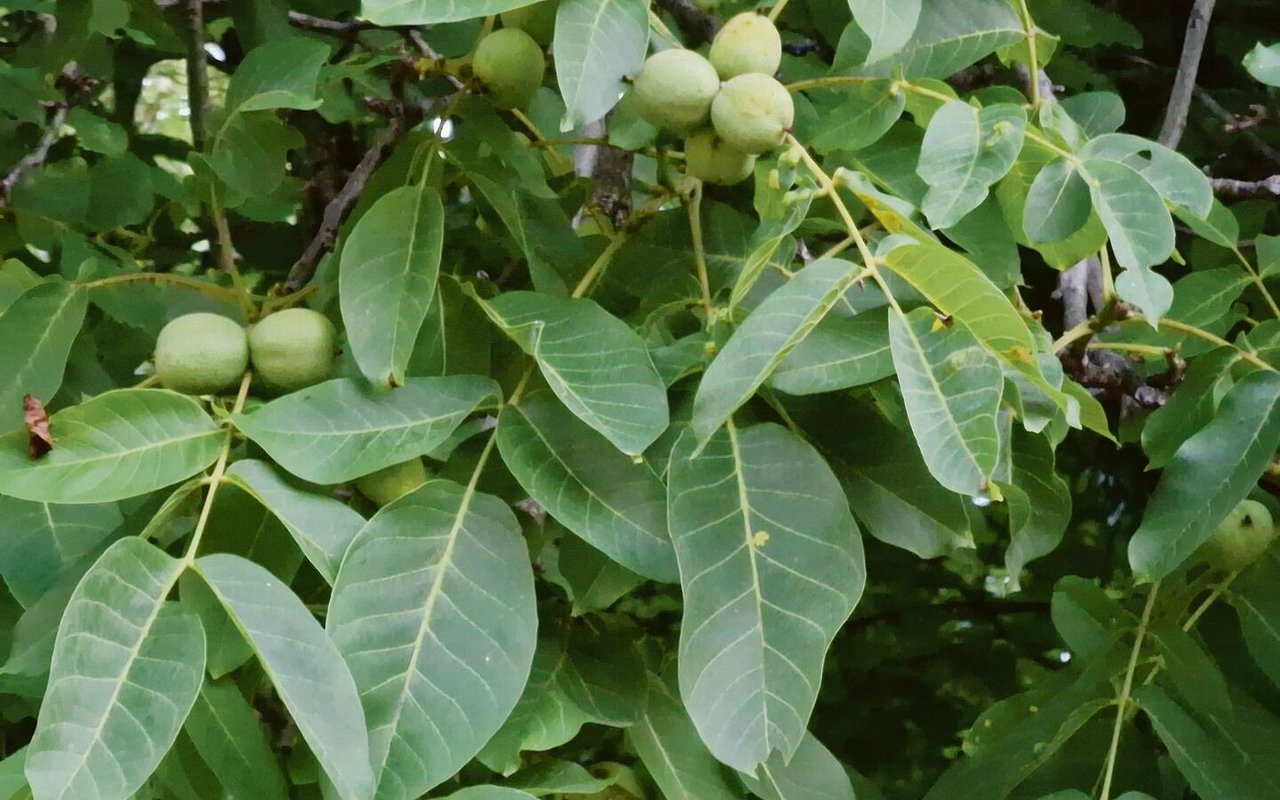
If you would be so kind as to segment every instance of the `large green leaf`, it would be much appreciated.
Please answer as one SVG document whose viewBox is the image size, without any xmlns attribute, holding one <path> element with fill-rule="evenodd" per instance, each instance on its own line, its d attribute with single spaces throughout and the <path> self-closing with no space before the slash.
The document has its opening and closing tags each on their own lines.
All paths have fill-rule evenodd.
<svg viewBox="0 0 1280 800">
<path fill-rule="evenodd" d="M 516 789 L 493 786 L 474 786 L 447 796 L 444 800 L 533 800 L 534 795 Z"/>
<path fill-rule="evenodd" d="M 740 432 L 730 421 L 696 456 L 698 444 L 692 431 L 683 433 L 673 450 L 669 472 L 669 520 L 680 568 L 685 605 L 679 648 L 680 692 L 703 741 L 720 761 L 749 773 L 776 751 L 788 758 L 800 745 L 817 694 L 826 648 L 861 596 L 865 574 L 860 536 L 836 477 L 815 450 L 782 427 L 762 424 Z"/>
<path fill-rule="evenodd" d="M 357 536 L 336 581 L 326 625 L 355 678 L 367 719 L 378 799 L 413 800 L 445 780 L 476 755 L 512 711 L 528 678 L 535 645 L 537 622 L 532 569 L 518 522 L 504 501 L 448 481 L 433 480 L 380 510 Z"/>
<path fill-rule="evenodd" d="M 295 109 L 311 109 L 320 105 L 314 91 L 320 70 L 329 55 L 329 46 L 323 41 L 301 37 L 292 37 L 263 44 L 249 51 L 237 67 L 226 91 L 226 112 L 228 116 L 236 113 L 284 108 Z"/>
<path fill-rule="evenodd" d="M 339 291 L 342 317 L 353 356 L 362 373 L 374 385 L 402 386 L 413 347 L 435 293 L 443 241 L 443 204 L 437 191 L 424 184 L 400 187 L 380 197 L 358 221 L 343 246 L 339 268 Z"/>
<path fill-rule="evenodd" d="M 970 496 L 986 495 L 999 456 L 1000 446 L 996 417 L 1005 380 L 997 358 L 981 347 L 969 331 L 959 326 L 941 324 L 932 310 L 921 307 L 904 316 L 896 313 L 890 316 L 890 341 L 907 415 L 917 442 L 933 477 L 953 492 Z"/>
<path fill-rule="evenodd" d="M 190 611 L 165 601 L 184 565 L 147 542 L 131 536 L 112 545 L 85 575 L 72 597 L 59 627 L 48 687 L 34 737 L 27 753 L 26 774 L 37 800 L 123 800 L 139 789 L 172 745 L 198 693 L 204 669 L 205 641 L 198 619 Z"/>
<path fill-rule="evenodd" d="M 1166 618 L 1153 621 L 1148 633 L 1159 654 L 1163 668 L 1157 677 L 1160 682 L 1172 686 L 1188 707 L 1204 714 L 1229 719 L 1234 711 L 1226 678 L 1205 647 L 1173 620 Z"/>
<path fill-rule="evenodd" d="M 1268 45 L 1258 42 L 1246 55 L 1242 62 L 1250 75 L 1260 82 L 1272 86 L 1280 86 L 1280 45 L 1276 44 Z"/>
<path fill-rule="evenodd" d="M 644 578 L 621 565 L 575 535 L 567 533 L 558 540 L 556 565 L 573 603 L 572 615 L 579 616 L 589 612 L 606 609 L 644 582 Z"/>
<path fill-rule="evenodd" d="M 539 797 L 549 796 L 559 797 L 565 794 L 590 795 L 607 790 L 614 782 L 608 778 L 596 778 L 584 767 L 574 762 L 550 759 L 535 763 L 513 775 L 504 782 L 506 788 L 522 790 Z"/>
<path fill-rule="evenodd" d="M 1068 160 L 1060 158 L 1051 162 L 1037 173 L 1026 197 L 1023 220 L 1023 228 L 1029 240 L 1034 243 L 1063 241 L 1081 229 L 1088 221 L 1092 207 L 1088 185 Z"/>
<path fill-rule="evenodd" d="M 627 88 L 626 79 L 636 76 L 643 64 L 649 41 L 648 0 L 561 0 L 557 10 L 553 47 L 557 79 L 566 110 L 560 129 L 565 131 L 602 118 L 614 107 Z"/>
<path fill-rule="evenodd" d="M 1129 542 L 1129 562 L 1139 580 L 1159 580 L 1178 566 L 1212 535 L 1215 528 L 1250 490 L 1280 444 L 1280 373 L 1259 371 L 1244 377 L 1226 394 L 1212 422 L 1184 442 L 1165 469 L 1145 511 L 1141 525 Z"/>
<path fill-rule="evenodd" d="M 848 0 L 854 20 L 870 40 L 871 46 L 866 58 L 866 63 L 874 63 L 898 52 L 911 38 L 921 13 L 921 0 Z"/>
<path fill-rule="evenodd" d="M 811 734 L 806 734 L 792 757 L 787 760 L 778 752 L 763 764 L 754 778 L 749 777 L 744 781 L 752 792 L 765 800 L 857 800 L 849 777 L 840 761 Z"/>
<path fill-rule="evenodd" d="M 1213 196 L 1210 181 L 1202 170 L 1180 153 L 1151 140 L 1129 134 L 1109 133 L 1095 138 L 1086 143 L 1079 153 L 1080 158 L 1088 160 L 1095 159 L 1122 163 L 1137 171 L 1170 204 L 1181 207 L 1196 217 L 1205 218 L 1213 207 Z"/>
<path fill-rule="evenodd" d="M 1026 563 L 1051 553 L 1061 541 L 1071 519 L 1072 497 L 1066 481 L 1056 473 L 1052 444 L 1044 437 L 1015 429 L 1012 445 L 1012 484 L 1003 488 L 1009 510 L 1010 541 L 1005 550 L 1004 560 L 1009 579 L 1017 586 L 1019 575 Z"/>
<path fill-rule="evenodd" d="M 561 745 L 573 738 L 590 717 L 569 698 L 564 687 L 564 675 L 568 659 L 568 640 L 563 631 L 553 628 L 549 631 L 544 627 L 538 639 L 527 684 L 517 703 L 499 730 L 490 740 L 479 755 L 479 760 L 496 772 L 513 773 L 522 763 L 521 752 L 525 750 L 544 751 Z"/>
<path fill-rule="evenodd" d="M 1205 800 L 1232 800 L 1280 796 L 1280 760 L 1274 746 L 1280 727 L 1270 713 L 1243 704 L 1229 717 L 1213 716 L 1197 718 L 1159 688 L 1147 685 L 1134 693 L 1139 705 L 1148 715 L 1160 739 L 1168 749 L 1170 757 L 1198 795 Z"/>
<path fill-rule="evenodd" d="M 674 670 L 661 677 L 652 673 L 648 675 L 648 701 L 645 713 L 638 723 L 628 730 L 628 738 L 667 800 L 738 800 L 741 796 L 724 768 L 705 747 L 679 697 Z"/>
<path fill-rule="evenodd" d="M 269 746 L 256 713 L 232 681 L 205 681 L 185 725 L 185 730 L 203 759 L 218 777 L 229 796 L 246 800 L 286 800 L 288 793 L 280 767 Z"/>
<path fill-rule="evenodd" d="M 999 104 L 978 108 L 960 100 L 953 100 L 942 106 L 930 119 L 923 140 L 917 172 L 929 186 L 921 208 L 934 228 L 950 228 L 985 200 L 992 185 L 1010 170 L 1021 149 L 1026 125 L 1026 113 L 1019 105 Z"/>
<path fill-rule="evenodd" d="M 226 434 L 193 398 L 160 389 L 123 389 L 111 391 L 53 414 L 50 421 L 54 439 L 53 449 L 37 461 L 27 458 L 27 433 L 17 432 L 0 438 L 0 494 L 41 502 L 100 503 L 136 496 L 176 483 L 209 466 L 216 458 Z"/>
<path fill-rule="evenodd" d="M 366 521 L 358 513 L 336 498 L 303 490 L 291 484 L 267 462 L 250 459 L 236 461 L 227 471 L 227 479 L 253 496 L 275 515 L 290 533 L 308 559 L 331 586 L 336 578 L 339 566 L 352 541 Z"/>
<path fill-rule="evenodd" d="M 924 559 L 938 558 L 975 545 L 964 510 L 964 499 L 945 489 L 931 478 L 914 442 L 902 436 L 900 448 L 891 461 L 879 461 L 874 464 L 835 464 L 851 507 L 873 538 L 907 550 Z"/>
<path fill-rule="evenodd" d="M 13 597 L 25 607 L 29 607 L 60 579 L 65 570 L 108 539 L 121 524 L 122 518 L 115 503 L 68 505 L 29 502 L 0 496 L 0 519 L 4 520 L 6 532 L 0 539 L 0 574 Z"/>
<path fill-rule="evenodd" d="M 816 129 L 809 144 L 820 153 L 841 150 L 857 150 L 872 144 L 881 138 L 901 116 L 906 104 L 906 92 L 894 87 L 893 82 L 887 79 L 860 82 L 846 91 L 839 92 L 840 99 L 833 109 L 830 117 L 823 120 L 829 124 Z"/>
<path fill-rule="evenodd" d="M 23 398 L 27 393 L 44 402 L 52 399 L 61 385 L 68 356 L 85 314 L 88 294 L 56 278 L 29 288 L 0 313 L 0 340 L 6 344 L 0 349 L 0 431 L 11 431 L 21 426 L 23 421 Z"/>
<path fill-rule="evenodd" d="M 570 626 L 565 660 L 561 668 L 559 682 L 569 700 L 585 714 L 590 721 L 617 727 L 629 726 L 638 721 L 644 711 L 647 700 L 646 672 L 637 646 L 638 630 L 628 626 L 610 627 L 606 624 L 592 619 Z"/>
<path fill-rule="evenodd" d="M 1239 617 L 1241 631 L 1246 645 L 1256 664 L 1276 685 L 1280 686 L 1280 596 L 1274 588 L 1280 584 L 1280 562 L 1273 558 L 1262 558 L 1232 588 L 1226 596 Z"/>
<path fill-rule="evenodd" d="M 539 391 L 504 409 L 498 421 L 497 443 L 504 462 L 532 498 L 569 529 L 625 567 L 655 580 L 674 582 L 679 579 L 675 556 L 667 529 L 665 487 L 646 463 L 637 463 L 613 447 L 608 440 L 573 416 L 551 392 Z"/>
<path fill-rule="evenodd" d="M 828 315 L 784 358 L 771 375 L 769 382 L 774 389 L 794 395 L 818 394 L 868 384 L 893 374 L 893 363 L 889 343 L 886 309 L 874 309 L 851 317 Z"/>
<path fill-rule="evenodd" d="M 945 78 L 1003 47 L 1019 41 L 1025 34 L 1017 15 L 1008 4 L 997 0 L 952 0 L 948 2 L 927 2 L 923 4 L 913 35 L 899 51 L 853 71 L 860 74 L 891 78 L 899 67 L 906 78 Z M 841 53 L 837 53 L 837 67 L 843 66 Z"/>
<path fill-rule="evenodd" d="M 418 25 L 460 21 L 492 15 L 505 11 L 530 5 L 539 0 L 362 0 L 361 7 L 363 17 L 376 24 L 384 26 L 401 25 Z"/>
<path fill-rule="evenodd" d="M 1221 347 L 1192 360 L 1177 388 L 1163 405 L 1149 416 L 1142 428 L 1141 441 L 1147 456 L 1150 469 L 1159 469 L 1168 465 L 1181 445 L 1213 419 L 1220 385 L 1229 378 L 1229 366 L 1237 360 L 1239 351 L 1229 347 Z"/>
<path fill-rule="evenodd" d="M 364 718 L 354 680 L 336 647 L 297 596 L 286 585 L 262 567 L 235 555 L 216 554 L 200 557 L 194 566 L 251 644 L 266 673 L 299 730 L 342 800 L 369 800 L 375 791 Z"/>
<path fill-rule="evenodd" d="M 1175 243 L 1174 229 L 1171 217 L 1160 195 L 1144 176 L 1122 162 L 1104 160 L 1085 160 L 1079 168 L 1089 186 L 1093 205 L 1106 229 L 1116 261 L 1128 271 L 1117 279 L 1117 289 L 1122 298 L 1138 305 L 1155 322 L 1167 311 L 1172 298 L 1172 291 L 1165 279 L 1149 268 L 1166 260 L 1172 253 Z"/>
<path fill-rule="evenodd" d="M 643 341 L 631 328 L 591 300 L 561 298 L 527 292 L 506 292 L 483 305 L 490 318 L 536 360 L 550 388 L 572 412 L 628 455 L 639 455 L 666 429 L 669 419 L 665 385 L 653 365 Z"/>
<path fill-rule="evenodd" d="M 694 400 L 692 427 L 700 442 L 705 442 L 728 420 L 735 410 L 750 398 L 787 356 L 841 299 L 857 277 L 859 269 L 854 263 L 832 259 L 811 264 L 761 302 L 733 334 L 704 373 Z"/>
<path fill-rule="evenodd" d="M 407 379 L 404 385 L 392 390 L 372 390 L 352 379 L 336 379 L 293 393 L 234 417 L 236 426 L 271 455 L 276 462 L 300 478 L 322 484 L 339 483 L 424 454 L 440 444 L 477 408 L 498 398 L 500 389 L 491 379 L 477 376 L 447 376 Z"/>
</svg>

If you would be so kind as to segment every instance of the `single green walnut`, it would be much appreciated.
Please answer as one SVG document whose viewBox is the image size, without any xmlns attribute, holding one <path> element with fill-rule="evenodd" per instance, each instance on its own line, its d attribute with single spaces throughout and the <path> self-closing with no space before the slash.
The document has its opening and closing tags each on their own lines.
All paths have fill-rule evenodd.
<svg viewBox="0 0 1280 800">
<path fill-rule="evenodd" d="M 503 12 L 500 16 L 504 28 L 517 28 L 529 34 L 535 41 L 544 46 L 550 44 L 553 38 L 556 15 L 560 0 L 544 0 L 542 2 Z"/>
<path fill-rule="evenodd" d="M 1210 564 L 1225 571 L 1233 571 L 1242 569 L 1257 560 L 1272 542 L 1276 534 L 1273 518 L 1268 508 L 1258 501 L 1247 499 L 1240 502 L 1217 528 L 1203 549 L 1203 554 Z"/>
<path fill-rule="evenodd" d="M 753 173 L 756 156 L 742 152 L 728 144 L 712 130 L 704 130 L 689 136 L 684 145 L 686 173 L 707 183 L 722 185 L 734 185 L 748 178 Z"/>
<path fill-rule="evenodd" d="M 428 480 L 428 474 L 421 458 L 414 458 L 404 462 L 397 463 L 356 479 L 355 486 L 363 495 L 380 507 L 388 504 L 420 486 Z"/>
<path fill-rule="evenodd" d="M 487 89 L 494 104 L 503 109 L 522 108 L 531 101 L 543 81 L 545 62 L 543 50 L 529 34 L 517 28 L 504 28 L 487 35 L 477 47 L 473 64 L 474 74 Z"/>
<path fill-rule="evenodd" d="M 238 382 L 248 366 L 249 350 L 244 329 L 236 322 L 226 317 L 210 313 L 192 313 L 174 319 L 164 326 L 157 339 L 155 353 L 156 376 L 165 388 L 189 394 L 211 394 L 230 388 Z"/>
<path fill-rule="evenodd" d="M 327 379 L 332 371 L 336 346 L 336 332 L 334 326 L 323 314 L 307 309 L 293 308 L 280 311 L 269 315 L 253 326 L 248 335 L 249 348 L 256 377 L 271 389 L 280 392 L 291 392 Z"/>
<path fill-rule="evenodd" d="M 760 154 L 777 147 L 794 122 L 794 103 L 787 89 L 773 78 L 762 74 L 743 74 L 728 80 L 712 102 L 711 118 L 716 132 L 728 143 L 742 152 Z"/>
<path fill-rule="evenodd" d="M 781 59 L 781 38 L 773 22 L 766 17 L 754 12 L 744 12 L 733 17 L 724 25 L 714 39 L 709 52 L 709 59 L 722 79 L 727 80 L 743 74 L 758 73 L 771 76 L 778 70 Z"/>
<path fill-rule="evenodd" d="M 715 70 L 707 60 L 696 52 L 679 48 L 671 48 L 654 54 L 647 59 L 633 84 L 633 92 L 639 116 L 657 127 L 677 133 L 686 133 L 704 125 L 708 119 L 712 103 L 720 88 L 720 79 Z"/>
</svg>

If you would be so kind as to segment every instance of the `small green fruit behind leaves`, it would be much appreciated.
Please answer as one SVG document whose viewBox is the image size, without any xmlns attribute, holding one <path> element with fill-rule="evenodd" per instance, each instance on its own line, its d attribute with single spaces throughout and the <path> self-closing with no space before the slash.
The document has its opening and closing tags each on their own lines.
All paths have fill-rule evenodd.
<svg viewBox="0 0 1280 800">
<path fill-rule="evenodd" d="M 189 394 L 209 394 L 225 390 L 238 382 L 248 365 L 249 353 L 245 332 L 241 326 L 227 317 L 210 313 L 192 313 L 173 319 L 161 331 L 156 342 L 155 359 L 156 374 L 164 388 Z"/>
<path fill-rule="evenodd" d="M 476 50 L 473 66 L 474 73 L 487 89 L 495 106 L 505 109 L 520 108 L 529 103 L 542 83 L 545 70 L 545 61 L 542 49 L 528 33 L 517 28 L 506 28 L 493 32 L 482 40 Z"/>
<path fill-rule="evenodd" d="M 414 458 L 407 461 L 392 465 L 359 478 L 355 482 L 356 488 L 364 495 L 380 507 L 388 504 L 411 491 L 426 482 L 428 478 L 427 470 L 420 458 Z"/>
<path fill-rule="evenodd" d="M 503 12 L 499 15 L 504 28 L 513 28 L 522 30 L 531 36 L 535 41 L 544 46 L 550 44 L 553 38 L 556 15 L 560 0 L 545 0 L 535 4 Z"/>
<path fill-rule="evenodd" d="M 771 76 L 778 70 L 781 59 L 781 38 L 775 25 L 766 17 L 754 12 L 745 12 L 735 16 L 727 22 L 713 40 L 709 55 L 710 61 L 723 80 L 750 73 L 759 73 Z"/>
<path fill-rule="evenodd" d="M 277 312 L 268 316 L 253 326 L 248 335 L 248 343 L 256 376 L 272 389 L 281 392 L 289 392 L 323 381 L 330 376 L 334 360 L 336 333 L 334 326 L 323 314 L 307 309 L 294 308 Z"/>
<path fill-rule="evenodd" d="M 740 151 L 752 154 L 761 154 L 778 146 L 794 121 L 794 103 L 787 89 L 772 77 L 762 74 L 744 74 L 733 78 L 725 83 L 713 101 L 711 113 L 714 128 L 721 138 Z"/>
<path fill-rule="evenodd" d="M 747 179 L 753 172 L 756 156 L 741 151 L 730 145 L 712 130 L 703 130 L 688 137 L 684 145 L 686 173 L 708 183 L 720 185 L 732 185 Z"/>
<path fill-rule="evenodd" d="M 1204 546 L 1203 554 L 1210 564 L 1225 571 L 1235 571 L 1248 566 L 1259 558 L 1271 543 L 1275 536 L 1274 520 L 1268 508 L 1258 501 L 1247 499 L 1240 502 L 1217 528 L 1212 537 Z"/>
<path fill-rule="evenodd" d="M 677 133 L 687 133 L 705 124 L 708 119 L 712 102 L 720 88 L 720 80 L 713 66 L 698 53 L 680 48 L 673 48 L 656 53 L 648 58 L 633 85 L 638 111 L 645 120 L 658 127 Z"/>
</svg>

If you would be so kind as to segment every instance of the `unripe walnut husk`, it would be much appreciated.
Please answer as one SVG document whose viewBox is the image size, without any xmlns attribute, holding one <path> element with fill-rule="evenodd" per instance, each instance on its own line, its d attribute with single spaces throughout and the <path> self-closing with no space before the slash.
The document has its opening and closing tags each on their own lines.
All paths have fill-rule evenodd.
<svg viewBox="0 0 1280 800">
<path fill-rule="evenodd" d="M 724 84 L 712 103 L 711 118 L 716 132 L 732 146 L 743 152 L 758 155 L 773 149 L 782 143 L 784 135 L 794 124 L 794 103 L 787 89 L 773 78 L 762 74 L 746 74 L 735 77 Z"/>
<path fill-rule="evenodd" d="M 720 88 L 720 80 L 715 70 L 705 58 L 693 51 L 677 48 L 657 52 L 648 58 L 632 86 L 638 112 L 645 120 L 658 127 L 676 133 L 687 133 L 705 124 L 709 118 L 711 104 Z"/>
<path fill-rule="evenodd" d="M 1247 499 L 1240 502 L 1219 526 L 1203 548 L 1203 555 L 1211 565 L 1225 571 L 1233 571 L 1245 568 L 1258 559 L 1272 542 L 1276 533 L 1273 517 L 1267 507 L 1258 501 Z"/>
<path fill-rule="evenodd" d="M 756 157 L 738 150 L 727 143 L 712 130 L 704 130 L 687 137 L 684 147 L 686 173 L 707 183 L 722 185 L 734 185 L 746 179 L 753 173 Z"/>
<path fill-rule="evenodd" d="M 155 353 L 156 375 L 164 388 L 189 394 L 212 394 L 231 388 L 239 382 L 248 365 L 249 353 L 245 332 L 241 325 L 226 317 L 210 313 L 193 313 L 178 317 L 166 324 L 157 338 Z"/>
<path fill-rule="evenodd" d="M 758 73 L 772 76 L 778 70 L 781 59 L 781 38 L 773 22 L 766 17 L 754 12 L 745 12 L 732 17 L 721 29 L 712 42 L 709 54 L 710 61 L 724 81 L 743 74 Z"/>
<path fill-rule="evenodd" d="M 332 372 L 336 347 L 336 331 L 333 325 L 324 315 L 308 309 L 292 308 L 271 314 L 253 326 L 248 335 L 249 347 L 256 378 L 272 390 L 281 393 L 294 391 L 327 379 Z"/>
<path fill-rule="evenodd" d="M 390 503 L 425 483 L 429 476 L 421 458 L 414 458 L 407 461 L 395 464 L 356 479 L 355 486 L 363 495 L 380 507 Z"/>
<path fill-rule="evenodd" d="M 522 108 L 530 102 L 541 85 L 545 70 L 545 58 L 541 47 L 529 34 L 517 28 L 504 28 L 487 35 L 477 47 L 473 64 L 473 72 L 487 90 L 494 104 L 503 109 Z"/>
</svg>

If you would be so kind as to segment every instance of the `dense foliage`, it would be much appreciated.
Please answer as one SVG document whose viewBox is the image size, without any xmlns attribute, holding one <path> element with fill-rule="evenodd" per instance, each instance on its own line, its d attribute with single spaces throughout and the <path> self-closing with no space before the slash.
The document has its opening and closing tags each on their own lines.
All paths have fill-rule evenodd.
<svg viewBox="0 0 1280 800">
<path fill-rule="evenodd" d="M 1261 800 L 1280 794 L 1280 552 L 1270 547 L 1280 511 L 1280 223 L 1273 198 L 1280 193 L 1280 43 L 1280 7 L 1253 0 L 1167 4 L 1056 0 L 652 0 L 0 0 L 0 800 L 216 800 L 592 797 L 617 799 Z"/>
</svg>

